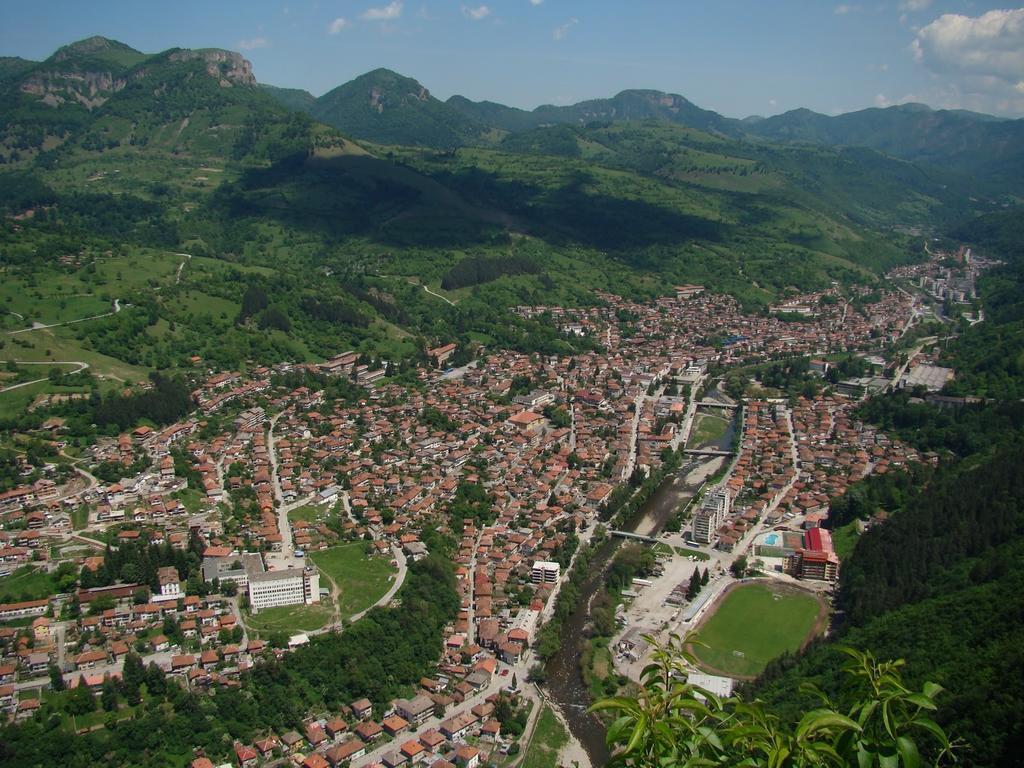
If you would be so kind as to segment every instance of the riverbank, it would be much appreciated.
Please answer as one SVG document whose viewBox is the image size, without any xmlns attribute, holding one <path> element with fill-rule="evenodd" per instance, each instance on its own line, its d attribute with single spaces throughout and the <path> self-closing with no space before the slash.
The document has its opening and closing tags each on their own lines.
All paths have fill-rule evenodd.
<svg viewBox="0 0 1024 768">
<path fill-rule="evenodd" d="M 582 561 L 586 569 L 585 574 L 572 579 L 573 585 L 568 591 L 563 586 L 563 592 L 572 596 L 571 612 L 560 618 L 559 645 L 557 652 L 548 658 L 545 669 L 547 680 L 545 688 L 552 703 L 556 705 L 571 733 L 589 759 L 590 765 L 605 765 L 610 758 L 605 742 L 605 725 L 595 716 L 586 711 L 591 699 L 580 665 L 582 644 L 587 641 L 587 627 L 590 621 L 589 606 L 595 595 L 604 589 L 607 570 L 623 540 L 609 537 L 589 549 L 589 556 Z M 642 526 L 645 535 L 656 535 L 681 505 L 690 499 L 707 477 L 720 470 L 722 457 L 695 460 L 673 470 L 664 477 L 639 508 L 627 516 L 623 513 L 634 503 L 628 500 L 611 520 L 619 520 L 618 529 L 639 533 Z"/>
</svg>

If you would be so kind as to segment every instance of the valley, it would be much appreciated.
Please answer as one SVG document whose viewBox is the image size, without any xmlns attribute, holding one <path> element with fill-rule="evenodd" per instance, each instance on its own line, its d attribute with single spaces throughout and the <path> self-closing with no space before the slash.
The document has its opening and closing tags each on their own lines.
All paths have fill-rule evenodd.
<svg viewBox="0 0 1024 768">
<path fill-rule="evenodd" d="M 526 111 L 455 95 L 443 101 L 414 79 L 378 68 L 319 95 L 258 83 L 251 62 L 232 50 L 174 48 L 150 55 L 103 36 L 65 45 L 43 61 L 0 59 L 0 764 L 331 767 L 653 765 L 674 738 L 724 764 L 740 753 L 771 762 L 740 726 L 762 705 L 773 735 L 804 758 L 830 749 L 850 763 L 857 696 L 839 658 L 850 645 L 861 682 L 889 668 L 903 736 L 928 764 L 1011 765 L 1024 698 L 1002 671 L 1019 642 L 1022 342 L 1021 121 L 909 104 L 829 116 L 802 110 L 740 121 L 653 89 Z M 879 764 L 910 765 L 906 743 L 881 737 Z M 793 737 L 808 711 L 834 718 Z M 656 719 L 676 707 L 670 737 Z"/>
</svg>

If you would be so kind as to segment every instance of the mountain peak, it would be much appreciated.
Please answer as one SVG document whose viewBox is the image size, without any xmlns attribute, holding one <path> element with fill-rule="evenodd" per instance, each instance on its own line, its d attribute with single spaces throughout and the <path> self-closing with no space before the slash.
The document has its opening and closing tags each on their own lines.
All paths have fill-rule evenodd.
<svg viewBox="0 0 1024 768">
<path fill-rule="evenodd" d="M 437 147 L 459 146 L 482 131 L 482 126 L 431 95 L 428 89 L 415 80 L 388 69 L 377 68 L 339 86 L 317 99 L 310 109 L 311 115 L 354 137 L 385 143 L 403 143 Z"/>
<path fill-rule="evenodd" d="M 121 42 L 101 36 L 94 36 L 60 47 L 47 61 L 57 63 L 72 61 L 76 59 L 85 58 L 107 61 L 125 66 L 129 66 L 145 58 L 144 54 Z"/>
</svg>

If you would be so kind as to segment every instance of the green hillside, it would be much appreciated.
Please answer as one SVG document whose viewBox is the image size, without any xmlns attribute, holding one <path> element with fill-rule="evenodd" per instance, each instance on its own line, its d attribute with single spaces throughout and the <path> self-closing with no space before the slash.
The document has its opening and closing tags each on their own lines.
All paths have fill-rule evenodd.
<svg viewBox="0 0 1024 768">
<path fill-rule="evenodd" d="M 959 110 L 933 110 L 922 104 L 905 104 L 882 109 L 875 108 L 834 116 L 825 116 L 803 108 L 746 125 L 748 133 L 773 141 L 813 143 L 831 146 L 857 146 L 868 147 L 905 160 L 945 167 L 982 177 L 989 177 L 1020 192 L 1020 180 L 1024 175 L 1024 120 L 1010 120 Z"/>
<path fill-rule="evenodd" d="M 57 348 L 66 359 L 94 358 L 111 375 L 185 365 L 193 354 L 226 368 L 252 360 L 310 359 L 354 347 L 372 357 L 407 358 L 416 354 L 418 340 L 480 341 L 534 350 L 572 349 L 551 325 L 510 317 L 507 308 L 518 303 L 589 303 L 595 288 L 643 298 L 663 294 L 677 282 L 697 282 L 736 295 L 749 306 L 762 306 L 788 291 L 875 280 L 884 269 L 919 256 L 916 233 L 945 227 L 996 205 L 962 177 L 886 157 L 870 150 L 780 145 L 741 136 L 730 124 L 676 96 L 634 90 L 580 107 L 559 125 L 522 129 L 531 113 L 457 99 L 442 104 L 415 81 L 380 69 L 314 100 L 306 92 L 258 86 L 247 60 L 229 51 L 176 49 L 148 55 L 103 37 L 65 46 L 43 63 L 14 66 L 0 93 L 0 208 L 22 220 L 4 222 L 5 274 L 14 304 L 0 324 L 14 330 L 30 316 L 65 322 L 119 299 L 130 307 L 111 317 L 24 334 L 11 359 L 36 360 Z M 304 106 L 340 124 L 363 144 L 285 104 Z M 77 300 L 54 301 L 46 285 L 59 285 Z M 242 311 L 246 296 L 262 296 L 255 312 Z M 422 289 L 440 290 L 444 282 L 451 305 Z M 488 124 L 459 112 L 468 108 L 487 116 Z"/>
<path fill-rule="evenodd" d="M 444 148 L 458 146 L 475 141 L 487 129 L 434 97 L 417 81 L 385 69 L 378 69 L 363 75 L 328 92 L 316 100 L 310 111 L 315 118 L 355 138 L 386 144 L 398 144 Z"/>
</svg>

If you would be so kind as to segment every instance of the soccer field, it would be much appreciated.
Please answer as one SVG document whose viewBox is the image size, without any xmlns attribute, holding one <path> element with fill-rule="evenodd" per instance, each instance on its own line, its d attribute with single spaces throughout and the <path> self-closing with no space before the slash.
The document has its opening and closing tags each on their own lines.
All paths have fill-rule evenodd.
<svg viewBox="0 0 1024 768">
<path fill-rule="evenodd" d="M 692 649 L 700 664 L 709 672 L 731 676 L 752 677 L 761 672 L 769 661 L 788 651 L 797 651 L 816 627 L 822 604 L 814 595 L 793 588 L 764 583 L 752 583 L 733 588 L 698 629 L 698 639 L 708 647 L 694 645 Z"/>
</svg>

